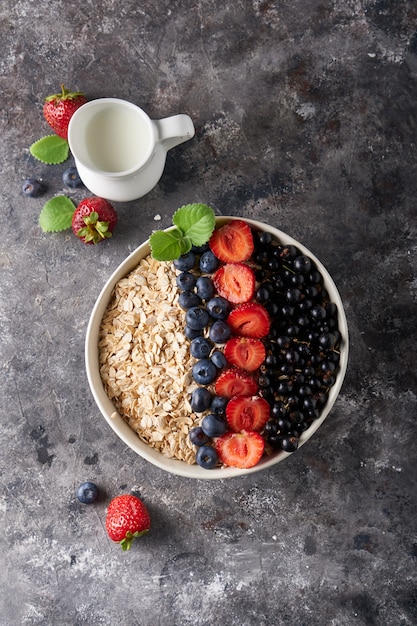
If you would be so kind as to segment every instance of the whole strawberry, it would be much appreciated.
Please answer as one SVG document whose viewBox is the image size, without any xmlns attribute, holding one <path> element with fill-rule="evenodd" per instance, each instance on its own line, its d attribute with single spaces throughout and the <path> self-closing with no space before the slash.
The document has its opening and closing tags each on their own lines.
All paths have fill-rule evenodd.
<svg viewBox="0 0 417 626">
<path fill-rule="evenodd" d="M 112 541 L 119 543 L 124 551 L 129 550 L 134 539 L 147 533 L 150 528 L 150 515 L 144 503 L 138 498 L 132 495 L 122 495 L 114 498 L 110 503 L 107 511 L 106 524 L 106 528 L 108 535 Z"/>
<path fill-rule="evenodd" d="M 61 88 L 61 93 L 51 95 L 45 98 L 45 103 L 43 109 L 44 118 L 58 136 L 65 139 L 68 139 L 68 126 L 71 118 L 75 111 L 88 101 L 82 92 L 72 92 L 66 89 L 62 83 Z"/>
<path fill-rule="evenodd" d="M 111 236 L 117 222 L 117 215 L 112 205 L 104 199 L 94 196 L 82 200 L 74 212 L 72 219 L 72 229 L 75 235 L 81 239 L 86 244 L 96 244 Z"/>
</svg>

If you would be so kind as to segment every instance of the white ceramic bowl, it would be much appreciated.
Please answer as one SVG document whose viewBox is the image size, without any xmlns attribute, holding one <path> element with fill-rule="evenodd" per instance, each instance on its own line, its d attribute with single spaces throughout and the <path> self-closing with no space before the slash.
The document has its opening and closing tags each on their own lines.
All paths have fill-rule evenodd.
<svg viewBox="0 0 417 626">
<path fill-rule="evenodd" d="M 105 392 L 99 370 L 99 357 L 98 346 L 100 325 L 111 296 L 115 284 L 135 268 L 141 259 L 150 253 L 149 241 L 146 241 L 127 257 L 112 274 L 103 288 L 92 311 L 87 330 L 85 348 L 85 356 L 87 376 L 92 393 L 97 405 L 108 424 L 123 442 L 139 455 L 160 468 L 172 473 L 185 477 L 201 479 L 222 479 L 244 475 L 266 469 L 280 462 L 290 455 L 285 452 L 277 452 L 270 456 L 266 456 L 254 467 L 249 469 L 225 468 L 204 469 L 198 465 L 190 465 L 185 462 L 165 457 L 161 453 L 144 443 L 116 411 L 115 407 Z M 330 388 L 328 400 L 319 417 L 300 437 L 299 447 L 306 443 L 318 429 L 331 411 L 339 393 L 345 376 L 348 359 L 348 331 L 345 313 L 339 293 L 331 277 L 319 259 L 300 243 L 278 229 L 254 220 L 244 219 L 249 225 L 261 230 L 269 231 L 284 245 L 295 245 L 303 253 L 313 259 L 322 275 L 331 300 L 336 303 L 338 310 L 338 324 L 342 336 L 340 365 L 335 385 Z M 219 226 L 236 218 L 225 216 L 216 218 L 216 222 Z"/>
</svg>

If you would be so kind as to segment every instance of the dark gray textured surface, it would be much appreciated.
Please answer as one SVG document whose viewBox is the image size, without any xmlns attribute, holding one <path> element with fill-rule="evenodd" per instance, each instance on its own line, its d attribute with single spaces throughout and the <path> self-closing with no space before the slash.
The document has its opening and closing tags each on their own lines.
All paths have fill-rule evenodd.
<svg viewBox="0 0 417 626">
<path fill-rule="evenodd" d="M 237 625 L 358 626 L 410 626 L 417 623 L 416 554 L 416 194 L 417 10 L 413 0 L 304 0 L 236 2 L 146 0 L 142 2 L 17 0 L 0 8 L 1 168 L 2 245 L 0 250 L 2 435 L 1 440 L 1 622 L 8 625 L 233 626 Z M 198 482 L 169 475 L 136 457 L 113 435 L 94 404 L 87 385 L 83 359 L 84 333 L 94 301 L 111 271 L 156 228 L 168 226 L 175 208 L 194 200 L 211 204 L 219 214 L 243 215 L 267 221 L 300 240 L 324 261 L 345 301 L 351 339 L 350 365 L 342 392 L 328 420 L 308 445 L 274 469 L 233 481 Z M 36 221 L 45 199 L 63 192 L 62 167 L 45 166 L 29 157 L 28 146 L 49 131 L 41 115 L 42 97 L 57 90 L 61 81 L 94 97 L 113 96 L 132 100 L 155 118 L 182 112 L 192 116 L 197 137 L 169 153 L 165 174 L 157 187 L 141 201 L 116 205 L 121 219 L 114 239 L 96 248 L 81 245 L 71 234 L 43 235 Z M 109 498 L 133 490 L 148 503 L 154 524 L 151 533 L 126 554 L 107 539 L 103 523 Z M 91 508 L 77 504 L 74 494 L 79 482 L 94 479 L 106 494 L 101 502 Z M 50 185 L 47 197 L 24 199 L 19 188 L 27 175 L 40 176 Z M 78 201 L 86 193 L 78 191 L 71 196 Z"/>
</svg>

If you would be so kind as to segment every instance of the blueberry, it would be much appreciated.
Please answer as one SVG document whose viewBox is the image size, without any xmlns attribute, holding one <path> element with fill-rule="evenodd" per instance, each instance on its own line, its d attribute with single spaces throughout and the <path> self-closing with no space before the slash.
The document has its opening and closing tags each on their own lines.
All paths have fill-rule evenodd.
<svg viewBox="0 0 417 626">
<path fill-rule="evenodd" d="M 213 343 L 218 344 L 223 344 L 227 342 L 231 335 L 231 329 L 229 325 L 225 322 L 221 320 L 216 320 L 211 326 L 209 332 L 209 337 Z"/>
<path fill-rule="evenodd" d="M 227 360 L 223 352 L 220 351 L 216 349 L 210 357 L 217 369 L 224 369 L 227 365 Z"/>
<path fill-rule="evenodd" d="M 184 291 L 180 293 L 178 302 L 181 308 L 185 310 L 195 307 L 201 304 L 201 300 L 195 292 L 189 291 Z"/>
<path fill-rule="evenodd" d="M 33 178 L 28 178 L 23 182 L 22 187 L 22 191 L 25 196 L 30 197 L 38 197 L 44 194 L 47 188 L 45 184 L 40 181 Z"/>
<path fill-rule="evenodd" d="M 210 405 L 210 409 L 212 413 L 214 413 L 222 415 L 225 413 L 226 406 L 228 402 L 228 399 L 224 397 L 220 396 L 214 396 Z"/>
<path fill-rule="evenodd" d="M 76 495 L 79 501 L 84 504 L 90 504 L 98 500 L 99 492 L 98 487 L 94 483 L 90 482 L 85 482 L 78 487 Z"/>
<path fill-rule="evenodd" d="M 199 297 L 203 300 L 209 300 L 213 297 L 214 293 L 214 286 L 212 281 L 210 277 L 206 276 L 200 276 L 196 282 L 196 292 Z"/>
<path fill-rule="evenodd" d="M 190 326 L 185 326 L 184 331 L 185 336 L 189 339 L 192 340 L 196 338 L 197 337 L 202 336 L 203 332 L 203 329 L 200 329 L 196 330 L 189 327 Z"/>
<path fill-rule="evenodd" d="M 218 456 L 216 450 L 211 446 L 204 445 L 199 448 L 196 455 L 196 460 L 199 465 L 205 469 L 212 469 L 217 465 L 218 461 Z"/>
<path fill-rule="evenodd" d="M 78 188 L 83 184 L 79 175 L 76 167 L 73 166 L 66 169 L 63 173 L 62 177 L 64 184 L 71 188 Z"/>
<path fill-rule="evenodd" d="M 203 412 L 208 409 L 211 404 L 212 398 L 211 394 L 208 389 L 202 387 L 198 387 L 192 392 L 191 397 L 190 403 L 192 411 L 199 413 Z"/>
<path fill-rule="evenodd" d="M 190 352 L 193 357 L 198 359 L 202 359 L 208 357 L 212 349 L 212 344 L 209 340 L 202 336 L 199 336 L 191 341 L 190 348 Z"/>
<path fill-rule="evenodd" d="M 196 258 L 194 253 L 191 251 L 179 257 L 178 259 L 174 260 L 174 266 L 177 270 L 182 271 L 187 271 L 193 268 L 195 263 Z"/>
<path fill-rule="evenodd" d="M 196 283 L 195 277 L 192 273 L 187 271 L 188 272 L 183 272 L 179 274 L 176 278 L 176 284 L 178 288 L 182 291 L 192 291 Z"/>
<path fill-rule="evenodd" d="M 224 298 L 220 296 L 216 296 L 207 302 L 207 309 L 211 317 L 216 320 L 224 320 L 228 317 L 231 307 L 230 303 Z"/>
<path fill-rule="evenodd" d="M 197 384 L 206 385 L 211 384 L 215 379 L 217 375 L 217 370 L 213 362 L 209 359 L 201 359 L 194 364 L 192 370 L 192 376 L 194 380 Z"/>
<path fill-rule="evenodd" d="M 208 251 L 203 253 L 200 258 L 200 270 L 204 273 L 211 273 L 215 272 L 219 265 L 219 261 L 212 251 L 208 249 Z"/>
<path fill-rule="evenodd" d="M 200 246 L 197 246 L 193 245 L 191 249 L 194 253 L 200 255 L 209 250 L 209 246 L 208 241 L 207 243 Z"/>
<path fill-rule="evenodd" d="M 209 321 L 209 314 L 206 309 L 200 306 L 193 306 L 187 310 L 185 318 L 187 325 L 191 328 L 195 330 L 200 330 L 204 328 L 208 325 Z"/>
<path fill-rule="evenodd" d="M 205 416 L 202 421 L 201 426 L 204 433 L 210 438 L 222 436 L 226 432 L 227 428 L 227 423 L 222 415 L 216 413 L 212 413 Z"/>
<path fill-rule="evenodd" d="M 201 446 L 206 444 L 207 443 L 209 439 L 207 435 L 206 435 L 201 427 L 196 427 L 192 429 L 191 429 L 189 433 L 189 435 L 191 443 L 197 446 Z"/>
</svg>

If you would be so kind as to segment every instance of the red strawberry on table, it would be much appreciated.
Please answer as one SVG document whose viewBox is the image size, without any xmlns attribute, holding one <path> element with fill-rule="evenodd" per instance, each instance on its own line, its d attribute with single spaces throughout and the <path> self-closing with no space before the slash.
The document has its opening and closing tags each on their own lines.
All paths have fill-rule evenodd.
<svg viewBox="0 0 417 626">
<path fill-rule="evenodd" d="M 226 408 L 226 416 L 227 422 L 231 429 L 236 432 L 245 431 L 258 431 L 262 430 L 269 418 L 270 414 L 270 405 L 265 399 L 259 396 L 237 396 L 228 401 Z"/>
<path fill-rule="evenodd" d="M 233 334 L 244 337 L 261 338 L 268 335 L 270 327 L 270 320 L 267 310 L 260 304 L 253 302 L 238 305 L 229 315 L 227 319 L 227 323 L 231 327 Z"/>
<path fill-rule="evenodd" d="M 81 239 L 86 244 L 99 243 L 105 239 L 111 237 L 117 222 L 117 215 L 111 204 L 103 198 L 93 196 L 82 200 L 74 212 L 72 219 L 72 229 L 75 235 Z"/>
<path fill-rule="evenodd" d="M 254 467 L 259 461 L 264 453 L 265 443 L 263 438 L 258 432 L 248 431 L 244 431 L 239 433 L 233 432 L 229 432 L 218 439 L 215 444 L 215 448 L 222 463 L 228 466 L 244 469 Z"/>
<path fill-rule="evenodd" d="M 216 271 L 213 277 L 213 282 L 218 294 L 226 299 L 233 304 L 237 304 L 247 302 L 252 298 L 255 288 L 255 276 L 254 272 L 247 264 L 240 263 L 229 263 L 222 266 Z"/>
<path fill-rule="evenodd" d="M 266 358 L 266 350 L 264 345 L 261 340 L 248 337 L 233 337 L 226 342 L 224 349 L 224 354 L 227 360 L 230 364 L 250 372 L 257 370 Z"/>
<path fill-rule="evenodd" d="M 66 89 L 64 85 L 61 85 L 61 93 L 48 96 L 45 100 L 43 111 L 44 118 L 58 136 L 64 139 L 68 139 L 68 126 L 71 118 L 77 109 L 88 101 L 82 92 L 72 92 Z"/>
<path fill-rule="evenodd" d="M 252 255 L 254 248 L 254 244 L 252 232 L 250 226 L 242 220 L 233 220 L 214 231 L 209 241 L 210 249 L 217 258 L 226 263 L 236 263 L 248 260 Z"/>
<path fill-rule="evenodd" d="M 234 396 L 249 396 L 256 395 L 258 389 L 258 385 L 255 379 L 245 372 L 237 368 L 229 368 L 222 371 L 215 383 L 215 389 L 216 395 L 231 398 Z"/>
<path fill-rule="evenodd" d="M 124 551 L 129 550 L 134 539 L 143 535 L 149 531 L 150 527 L 150 515 L 145 505 L 140 499 L 133 495 L 128 494 L 115 497 L 110 503 L 107 511 L 106 524 L 106 528 L 108 535 L 112 541 L 119 543 Z"/>
</svg>

